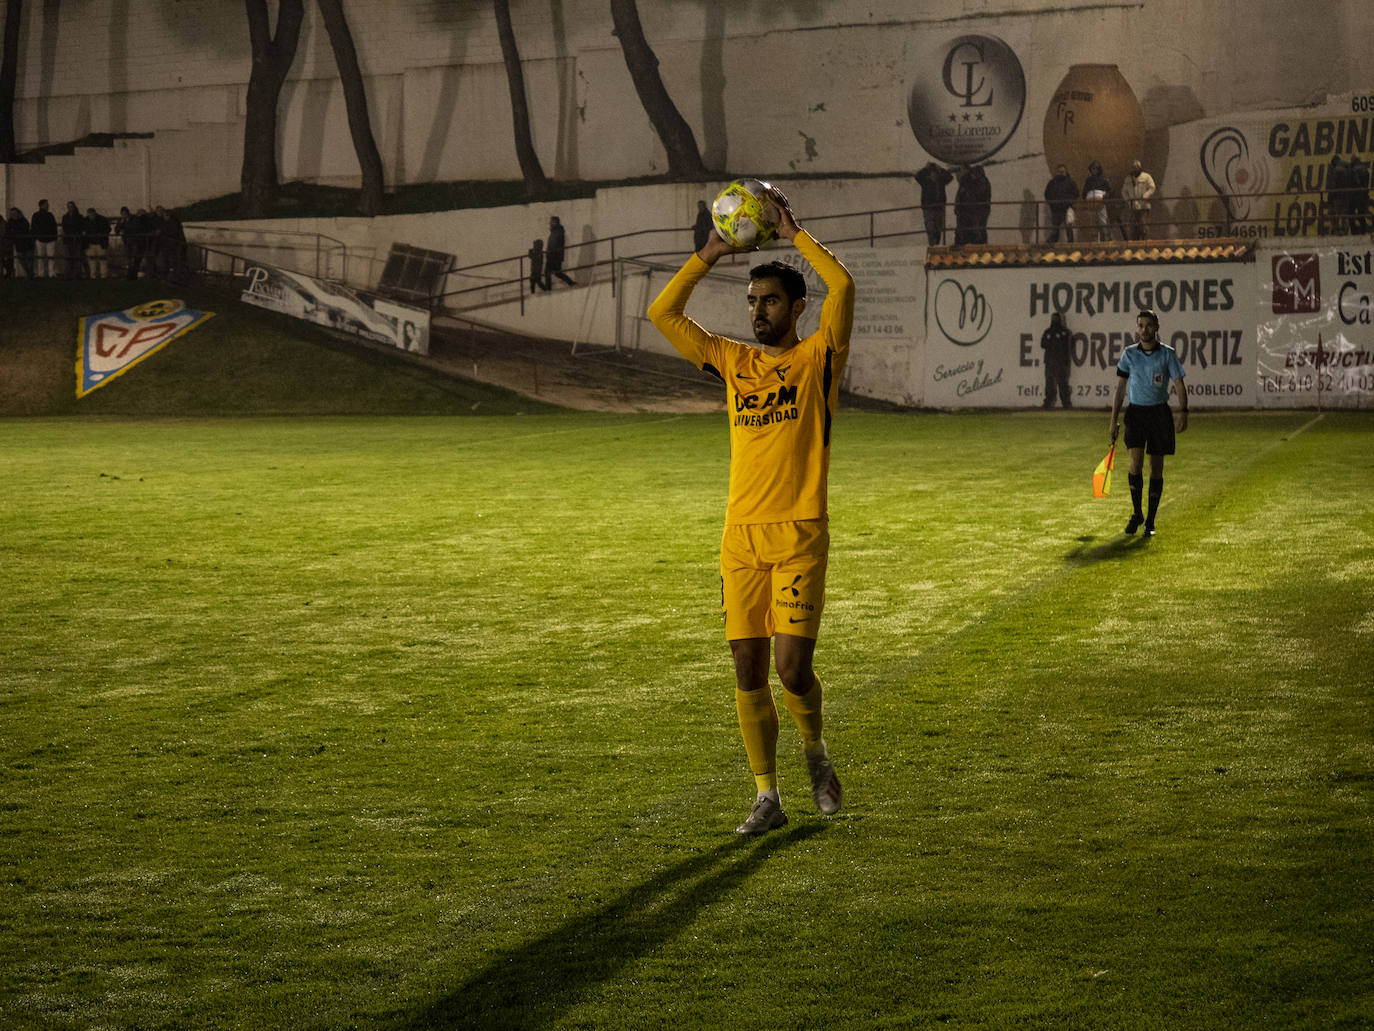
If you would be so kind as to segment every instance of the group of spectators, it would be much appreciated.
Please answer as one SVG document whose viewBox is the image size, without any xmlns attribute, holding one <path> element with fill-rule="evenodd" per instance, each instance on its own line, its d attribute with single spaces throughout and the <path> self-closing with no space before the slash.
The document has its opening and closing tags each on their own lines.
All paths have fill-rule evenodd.
<svg viewBox="0 0 1374 1031">
<path fill-rule="evenodd" d="M 171 277 L 186 269 L 187 246 L 183 225 L 176 214 L 158 205 L 152 213 L 142 208 L 133 213 L 126 205 L 114 221 L 90 206 L 83 215 L 75 202 L 69 200 L 60 219 L 49 209 L 49 201 L 43 198 L 29 218 L 17 207 L 11 207 L 0 227 L 0 278 L 18 278 L 100 279 L 115 275 L 119 266 L 127 279 L 138 279 L 141 275 Z"/>
<path fill-rule="evenodd" d="M 991 186 L 982 166 L 962 166 L 954 172 L 931 161 L 914 176 L 921 189 L 921 203 L 928 244 L 940 245 L 944 238 L 948 185 L 958 177 L 958 185 L 954 199 L 955 222 L 954 245 L 985 244 L 988 240 L 987 230 L 991 206 Z M 1065 166 L 1059 165 L 1044 191 L 1051 218 L 1050 243 L 1057 243 L 1063 233 L 1069 243 L 1074 241 L 1075 226 L 1083 221 L 1077 210 L 1081 208 L 1087 219 L 1084 229 L 1103 241 L 1109 238 L 1109 197 L 1112 187 L 1098 162 L 1092 160 L 1081 192 Z M 1150 204 L 1157 188 L 1154 181 L 1137 160 L 1121 187 L 1122 219 L 1120 226 L 1123 239 L 1145 239 L 1148 235 Z"/>
<path fill-rule="evenodd" d="M 1109 197 L 1112 185 L 1103 174 L 1100 163 L 1092 161 L 1081 193 L 1064 165 L 1060 165 L 1045 188 L 1044 197 L 1049 209 L 1051 225 L 1048 243 L 1058 243 L 1062 232 L 1068 242 L 1073 243 L 1076 223 L 1084 239 L 1106 240 L 1110 238 Z M 1336 155 L 1332 158 L 1326 173 L 1325 210 L 1319 231 L 1336 235 L 1364 235 L 1374 227 L 1370 211 L 1370 166 L 1356 154 L 1347 161 Z M 1150 212 L 1157 187 L 1154 178 L 1135 160 L 1121 185 L 1118 227 L 1123 240 L 1142 240 L 1150 236 Z M 1228 231 L 1230 226 L 1230 210 L 1227 211 Z"/>
<path fill-rule="evenodd" d="M 1088 166 L 1088 173 L 1081 192 L 1065 166 L 1061 163 L 1043 191 L 1050 215 L 1051 225 L 1048 243 L 1058 243 L 1062 234 L 1069 243 L 1075 242 L 1075 227 L 1080 226 L 1083 239 L 1104 241 L 1110 239 L 1109 197 L 1112 187 L 1099 162 L 1092 160 Z M 1157 186 L 1152 176 L 1135 160 L 1120 190 L 1121 208 L 1119 226 L 1122 239 L 1144 240 L 1149 236 L 1149 215 Z"/>
<path fill-rule="evenodd" d="M 1144 240 L 1151 236 L 1151 208 L 1158 189 L 1154 178 L 1135 160 L 1116 193 L 1098 161 L 1090 161 L 1081 190 L 1065 165 L 1059 165 L 1043 191 L 1050 221 L 1047 243 L 1074 242 L 1076 233 L 1083 240 L 1107 241 L 1118 231 L 1122 240 Z M 1324 233 L 1363 235 L 1374 229 L 1370 200 L 1371 167 L 1356 155 L 1347 160 L 1333 156 L 1326 173 Z M 955 218 L 954 245 L 986 243 L 988 216 L 991 205 L 991 188 L 980 166 L 957 169 L 959 184 L 954 200 Z M 944 241 L 948 186 L 956 177 L 956 173 L 931 161 L 914 176 L 921 188 L 921 203 L 928 244 L 937 245 Z"/>
<path fill-rule="evenodd" d="M 1362 235 L 1370 232 L 1372 226 L 1370 206 L 1371 166 L 1354 154 L 1347 162 L 1338 155 L 1332 158 L 1326 173 L 1327 196 L 1331 219 L 1331 232 L 1337 235 Z"/>
<path fill-rule="evenodd" d="M 563 269 L 566 244 L 566 233 L 558 216 L 550 216 L 547 244 L 542 239 L 534 239 L 527 255 L 529 262 L 529 283 L 531 295 L 541 288 L 546 292 L 552 290 L 552 279 L 556 277 L 570 287 L 576 283 Z"/>
<path fill-rule="evenodd" d="M 1062 233 L 1069 244 L 1075 241 L 1075 226 L 1081 225 L 1084 239 L 1108 240 L 1110 236 L 1109 197 L 1112 187 L 1099 162 L 1092 160 L 1088 166 L 1088 175 L 1081 190 L 1062 163 L 1044 189 L 1044 197 L 1050 212 L 1051 226 L 1048 243 L 1058 243 Z M 1150 212 L 1157 187 L 1154 179 L 1137 160 L 1133 162 L 1120 189 L 1121 202 L 1119 227 L 1123 240 L 1144 240 L 1150 236 Z M 1085 217 L 1081 218 L 1078 213 L 1081 208 Z"/>
<path fill-rule="evenodd" d="M 988 240 L 987 230 L 991 212 L 991 185 L 982 166 L 961 166 L 954 172 L 931 161 L 914 176 L 921 188 L 921 203 L 928 244 L 937 245 L 943 242 L 946 220 L 947 186 L 957 178 L 958 182 L 954 199 L 955 223 L 954 242 L 956 246 L 967 244 L 985 244 Z"/>
</svg>

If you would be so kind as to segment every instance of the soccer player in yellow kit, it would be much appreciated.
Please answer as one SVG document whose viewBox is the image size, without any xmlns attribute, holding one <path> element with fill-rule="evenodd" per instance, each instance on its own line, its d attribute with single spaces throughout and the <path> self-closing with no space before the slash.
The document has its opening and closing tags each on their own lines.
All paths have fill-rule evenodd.
<svg viewBox="0 0 1374 1031">
<path fill-rule="evenodd" d="M 854 305 L 854 282 L 842 263 L 797 224 L 785 196 L 773 189 L 769 197 L 779 210 L 779 236 L 790 241 L 823 279 L 828 290 L 816 332 L 800 340 L 796 324 L 806 306 L 806 281 L 798 270 L 777 261 L 752 268 L 747 300 L 757 347 L 710 333 L 683 312 L 694 287 L 722 256 L 739 251 L 714 234 L 671 280 L 647 311 L 652 322 L 684 357 L 725 382 L 730 427 L 729 499 L 721 550 L 722 604 L 736 675 L 736 707 L 748 761 L 756 781 L 757 799 L 738 833 L 758 834 L 788 823 L 779 795 L 776 765 L 779 719 L 769 682 L 770 658 L 775 661 L 787 708 L 801 733 L 816 805 L 827 816 L 840 810 L 842 791 L 822 737 L 822 685 L 811 668 L 823 605 L 829 542 L 827 500 L 830 442 L 840 374 L 848 357 Z"/>
</svg>

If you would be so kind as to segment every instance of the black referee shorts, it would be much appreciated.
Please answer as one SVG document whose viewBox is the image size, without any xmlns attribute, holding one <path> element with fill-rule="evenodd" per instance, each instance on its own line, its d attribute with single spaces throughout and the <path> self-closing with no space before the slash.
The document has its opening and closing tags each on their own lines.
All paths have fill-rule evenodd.
<svg viewBox="0 0 1374 1031">
<path fill-rule="evenodd" d="M 1171 410 L 1168 404 L 1146 406 L 1128 405 L 1124 414 L 1125 446 L 1129 449 L 1144 448 L 1148 455 L 1173 455 L 1175 451 L 1175 428 Z"/>
</svg>

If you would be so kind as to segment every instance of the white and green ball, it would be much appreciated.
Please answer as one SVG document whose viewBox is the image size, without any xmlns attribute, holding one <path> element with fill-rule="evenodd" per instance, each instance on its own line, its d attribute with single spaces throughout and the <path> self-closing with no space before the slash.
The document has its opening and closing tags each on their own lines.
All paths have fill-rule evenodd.
<svg viewBox="0 0 1374 1031">
<path fill-rule="evenodd" d="M 755 248 L 775 237 L 778 229 L 778 210 L 766 194 L 771 185 L 758 179 L 746 178 L 733 181 L 717 194 L 712 206 L 713 224 L 722 238 L 734 247 Z"/>
</svg>

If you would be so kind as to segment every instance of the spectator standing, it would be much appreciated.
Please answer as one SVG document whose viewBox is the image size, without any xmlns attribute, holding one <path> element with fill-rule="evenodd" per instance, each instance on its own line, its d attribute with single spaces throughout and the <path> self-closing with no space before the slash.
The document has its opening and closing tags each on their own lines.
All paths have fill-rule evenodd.
<svg viewBox="0 0 1374 1031">
<path fill-rule="evenodd" d="M 6 222 L 6 245 L 12 249 L 14 257 L 27 278 L 31 279 L 35 278 L 35 266 L 34 262 L 35 244 L 29 222 L 18 207 L 11 207 Z"/>
<path fill-rule="evenodd" d="M 122 220 L 122 235 L 126 256 L 126 278 L 132 280 L 139 279 L 145 258 L 148 253 L 150 235 L 154 227 L 148 214 L 145 209 L 141 209 Z"/>
<path fill-rule="evenodd" d="M 1044 196 L 1049 208 L 1052 229 L 1047 241 L 1052 244 L 1057 243 L 1062 229 L 1066 234 L 1066 242 L 1074 243 L 1074 230 L 1071 218 L 1074 203 L 1078 198 L 1078 186 L 1068 173 L 1066 167 L 1062 164 L 1057 167 L 1056 173 L 1045 187 Z"/>
<path fill-rule="evenodd" d="M 552 279 L 555 275 L 567 285 L 574 286 L 574 282 L 562 269 L 565 251 L 565 231 L 558 216 L 551 216 L 545 258 L 545 289 L 551 289 Z"/>
<path fill-rule="evenodd" d="M 543 276 L 544 268 L 544 243 L 542 239 L 534 239 L 527 255 L 529 262 L 529 285 L 531 295 L 535 294 L 538 287 L 547 291 L 551 288 L 545 284 Z"/>
<path fill-rule="evenodd" d="M 981 167 L 975 165 L 961 170 L 954 202 L 956 223 L 955 244 L 986 244 L 988 239 L 987 229 L 991 207 L 991 190 L 990 183 Z"/>
<path fill-rule="evenodd" d="M 94 207 L 89 207 L 86 214 L 86 249 L 90 277 L 102 279 L 107 277 L 108 273 L 107 257 L 111 230 L 109 219 L 97 212 Z"/>
<path fill-rule="evenodd" d="M 86 222 L 74 201 L 68 201 L 60 226 L 61 247 L 63 263 L 62 278 L 70 280 L 82 279 L 88 277 L 84 254 L 86 231 Z"/>
<path fill-rule="evenodd" d="M 144 216 L 146 228 L 144 253 L 146 266 L 149 275 L 161 277 L 165 272 L 165 257 L 162 245 L 162 223 L 159 213 L 160 209 L 156 207 L 149 213 L 140 208 L 140 214 Z"/>
<path fill-rule="evenodd" d="M 1048 409 L 1054 407 L 1056 392 L 1064 409 L 1072 407 L 1069 381 L 1072 346 L 1072 334 L 1065 325 L 1061 312 L 1054 312 L 1051 317 L 1051 324 L 1042 334 L 1040 345 L 1043 351 L 1045 394 L 1043 407 Z"/>
<path fill-rule="evenodd" d="M 704 200 L 699 200 L 697 214 L 693 228 L 693 246 L 694 252 L 700 252 L 709 240 L 713 230 L 713 223 L 711 209 Z"/>
<path fill-rule="evenodd" d="M 1149 238 L 1149 219 L 1151 208 L 1151 199 L 1156 191 L 1156 184 L 1151 175 L 1143 170 L 1141 161 L 1133 161 L 1132 168 L 1122 186 L 1122 197 L 1128 208 L 1130 224 L 1130 238 L 1134 240 L 1143 240 Z"/>
<path fill-rule="evenodd" d="M 1097 240 L 1105 242 L 1108 238 L 1108 228 L 1109 222 L 1107 206 L 1107 198 L 1112 188 L 1099 162 L 1091 160 L 1088 167 L 1089 174 L 1084 183 L 1083 196 L 1088 221 L 1094 226 Z"/>
<path fill-rule="evenodd" d="M 914 177 L 921 188 L 921 205 L 928 245 L 937 245 L 942 244 L 946 221 L 947 187 L 954 178 L 953 173 L 930 160 Z"/>
<path fill-rule="evenodd" d="M 132 215 L 128 206 L 122 206 L 113 226 L 113 236 L 123 264 L 127 272 L 129 260 L 128 245 L 124 235 Z M 111 257 L 113 267 L 113 253 Z"/>
<path fill-rule="evenodd" d="M 187 253 L 186 239 L 182 223 L 176 213 L 157 205 L 157 244 L 159 252 L 159 270 L 169 278 L 174 278 L 187 270 Z"/>
<path fill-rule="evenodd" d="M 58 224 L 56 218 L 49 209 L 48 199 L 40 199 L 39 207 L 29 222 L 35 245 L 35 264 L 37 278 L 51 278 L 55 275 L 54 260 L 58 235 Z"/>
<path fill-rule="evenodd" d="M 1350 233 L 1357 235 L 1369 234 L 1371 228 L 1370 215 L 1370 197 L 1369 192 L 1371 183 L 1370 166 L 1362 161 L 1358 155 L 1353 155 L 1348 166 L 1348 173 L 1351 191 L 1349 209 L 1351 222 Z"/>
<path fill-rule="evenodd" d="M 1327 171 L 1327 198 L 1331 221 L 1331 232 L 1337 235 L 1344 235 L 1349 232 L 1350 196 L 1350 169 L 1339 155 L 1334 155 L 1330 161 Z"/>
<path fill-rule="evenodd" d="M 971 196 L 973 221 L 975 237 L 974 242 L 980 244 L 988 244 L 988 227 L 991 211 L 991 185 L 982 166 L 974 166 L 970 173 L 972 184 Z"/>
</svg>

